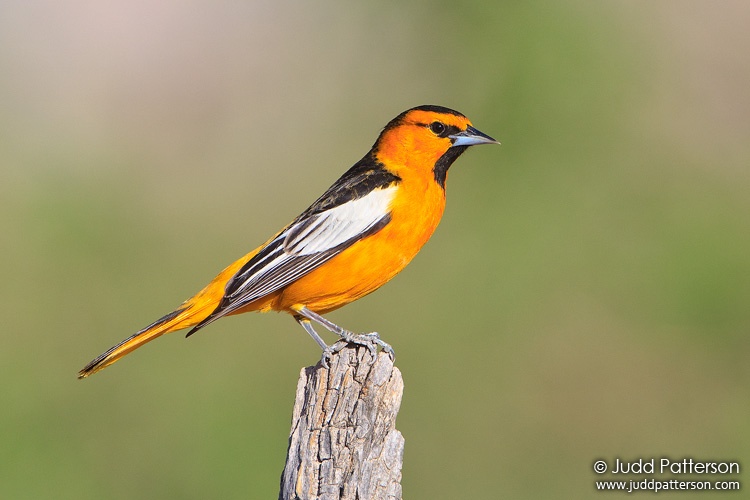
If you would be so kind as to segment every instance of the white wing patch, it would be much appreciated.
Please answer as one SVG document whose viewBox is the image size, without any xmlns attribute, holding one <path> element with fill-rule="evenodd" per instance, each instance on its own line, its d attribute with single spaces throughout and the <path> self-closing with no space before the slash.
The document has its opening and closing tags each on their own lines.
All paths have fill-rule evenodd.
<svg viewBox="0 0 750 500">
<path fill-rule="evenodd" d="M 366 195 L 305 218 L 289 226 L 273 240 L 228 283 L 225 298 L 231 301 L 222 311 L 222 315 L 237 309 L 244 304 L 281 288 L 316 268 L 339 253 L 342 247 L 362 236 L 389 216 L 389 207 L 398 187 L 392 186 L 382 189 L 377 189 Z"/>
<path fill-rule="evenodd" d="M 289 227 L 286 233 L 284 244 L 284 252 L 293 255 L 310 255 L 330 250 L 364 233 L 379 222 L 389 214 L 389 207 L 398 187 L 392 186 L 387 188 L 374 190 L 365 196 L 345 203 L 301 221 Z"/>
</svg>

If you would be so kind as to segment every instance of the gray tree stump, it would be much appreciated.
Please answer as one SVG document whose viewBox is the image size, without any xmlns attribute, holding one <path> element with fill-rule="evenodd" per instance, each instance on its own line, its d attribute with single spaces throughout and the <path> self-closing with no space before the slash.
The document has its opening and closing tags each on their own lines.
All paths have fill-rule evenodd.
<svg viewBox="0 0 750 500">
<path fill-rule="evenodd" d="M 380 352 L 375 361 L 366 347 L 347 347 L 332 357 L 329 370 L 319 365 L 302 369 L 297 388 L 286 463 L 281 479 L 280 500 L 353 500 L 386 499 L 393 500 L 402 498 L 401 480 L 404 440 L 400 432 L 395 429 L 395 420 L 400 406 L 403 390 L 403 381 L 400 373 L 387 354 Z"/>
</svg>

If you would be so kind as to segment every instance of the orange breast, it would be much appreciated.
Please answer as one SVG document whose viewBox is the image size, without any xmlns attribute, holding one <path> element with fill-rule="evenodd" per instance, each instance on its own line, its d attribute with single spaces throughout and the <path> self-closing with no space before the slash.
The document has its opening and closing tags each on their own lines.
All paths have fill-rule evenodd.
<svg viewBox="0 0 750 500">
<path fill-rule="evenodd" d="M 314 311 L 322 314 L 340 307 L 376 290 L 400 272 L 411 260 L 432 235 L 442 216 L 445 205 L 445 192 L 430 176 L 423 179 L 414 176 L 401 180 L 399 189 L 391 204 L 391 220 L 388 225 L 376 233 L 356 243 L 314 271 L 288 286 L 269 302 L 264 304 L 268 309 L 291 312 L 292 306 L 303 305 Z"/>
</svg>

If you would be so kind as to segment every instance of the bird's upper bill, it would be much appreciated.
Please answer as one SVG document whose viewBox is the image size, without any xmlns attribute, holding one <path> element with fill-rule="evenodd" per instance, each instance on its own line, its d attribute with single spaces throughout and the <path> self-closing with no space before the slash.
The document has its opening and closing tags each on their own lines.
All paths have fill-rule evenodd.
<svg viewBox="0 0 750 500">
<path fill-rule="evenodd" d="M 483 144 L 500 144 L 498 141 L 469 125 L 464 131 L 448 136 L 453 142 L 452 147 L 461 146 L 469 146 Z"/>
</svg>

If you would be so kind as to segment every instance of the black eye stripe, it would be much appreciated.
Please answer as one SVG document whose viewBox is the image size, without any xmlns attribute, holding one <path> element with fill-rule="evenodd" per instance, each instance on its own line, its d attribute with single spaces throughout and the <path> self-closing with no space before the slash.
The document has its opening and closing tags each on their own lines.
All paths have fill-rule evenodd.
<svg viewBox="0 0 750 500">
<path fill-rule="evenodd" d="M 418 125 L 423 126 L 427 128 L 438 137 L 445 138 L 451 135 L 461 132 L 461 129 L 456 126 L 452 125 L 447 125 L 439 121 L 434 121 L 428 124 L 422 123 L 418 123 Z"/>
</svg>

